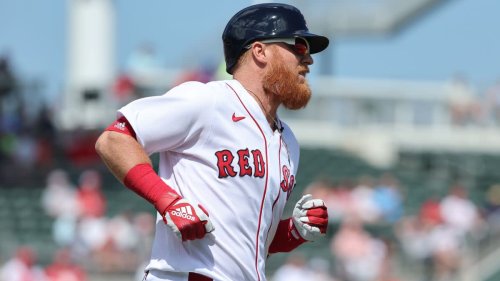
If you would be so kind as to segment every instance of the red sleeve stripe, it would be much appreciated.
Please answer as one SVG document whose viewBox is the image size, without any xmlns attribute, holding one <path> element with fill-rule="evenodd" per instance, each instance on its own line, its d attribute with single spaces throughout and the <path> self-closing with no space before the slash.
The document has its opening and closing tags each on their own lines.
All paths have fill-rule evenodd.
<svg viewBox="0 0 500 281">
<path fill-rule="evenodd" d="M 132 127 L 128 121 L 123 115 L 122 117 L 121 117 L 115 121 L 104 130 L 109 131 L 113 131 L 125 134 L 130 136 L 134 138 L 136 138 L 136 134 Z"/>
</svg>

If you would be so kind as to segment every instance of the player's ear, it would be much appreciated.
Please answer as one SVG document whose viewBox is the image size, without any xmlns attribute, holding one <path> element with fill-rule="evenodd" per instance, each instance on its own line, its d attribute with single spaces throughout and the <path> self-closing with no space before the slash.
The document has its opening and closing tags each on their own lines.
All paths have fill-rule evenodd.
<svg viewBox="0 0 500 281">
<path fill-rule="evenodd" d="M 270 52 L 269 54 L 270 49 L 264 44 L 258 41 L 257 41 L 252 44 L 252 46 L 250 50 L 252 53 L 252 55 L 257 64 L 262 65 L 264 65 L 268 63 Z"/>
</svg>

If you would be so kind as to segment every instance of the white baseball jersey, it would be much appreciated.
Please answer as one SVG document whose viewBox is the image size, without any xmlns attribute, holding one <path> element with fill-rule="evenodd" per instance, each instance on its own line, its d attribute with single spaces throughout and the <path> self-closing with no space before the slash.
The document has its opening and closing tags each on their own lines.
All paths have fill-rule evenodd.
<svg viewBox="0 0 500 281">
<path fill-rule="evenodd" d="M 150 262 L 146 269 L 181 272 L 196 272 L 217 280 L 265 280 L 265 265 L 269 246 L 273 238 L 287 200 L 294 186 L 299 157 L 299 147 L 295 137 L 288 126 L 282 122 L 282 132 L 272 130 L 257 101 L 235 79 L 208 83 L 190 82 L 179 85 L 161 96 L 148 97 L 134 101 L 119 110 L 119 114 L 124 115 L 133 127 L 138 141 L 149 154 L 159 153 L 159 176 L 182 196 L 195 204 L 201 204 L 208 212 L 215 230 L 200 240 L 182 242 L 163 222 L 157 215 L 157 227 Z"/>
</svg>

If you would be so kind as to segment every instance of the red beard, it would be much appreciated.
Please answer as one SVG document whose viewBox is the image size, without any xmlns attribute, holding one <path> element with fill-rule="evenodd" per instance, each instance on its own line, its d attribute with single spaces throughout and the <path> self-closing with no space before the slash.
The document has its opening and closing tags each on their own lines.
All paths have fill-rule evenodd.
<svg viewBox="0 0 500 281">
<path fill-rule="evenodd" d="M 284 107 L 288 109 L 295 110 L 300 109 L 305 107 L 309 101 L 311 96 L 311 90 L 306 80 L 300 81 L 297 77 L 298 71 L 287 68 L 282 59 L 278 58 L 275 62 L 271 63 L 269 69 L 263 79 L 263 87 L 266 93 L 277 95 Z"/>
</svg>

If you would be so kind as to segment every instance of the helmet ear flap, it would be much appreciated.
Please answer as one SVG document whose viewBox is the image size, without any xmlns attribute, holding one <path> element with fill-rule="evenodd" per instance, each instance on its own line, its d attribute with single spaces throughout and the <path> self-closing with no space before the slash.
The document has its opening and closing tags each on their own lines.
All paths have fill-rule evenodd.
<svg viewBox="0 0 500 281">
<path fill-rule="evenodd" d="M 254 41 L 261 39 L 297 37 L 302 37 L 308 41 L 311 54 L 319 52 L 327 48 L 329 41 L 327 37 L 310 33 L 303 15 L 296 7 L 287 4 L 273 3 L 265 3 L 250 6 L 239 11 L 230 19 L 225 28 L 222 36 L 226 66 L 226 70 L 229 74 L 233 74 L 234 67 L 237 63 L 239 58 L 245 51 L 246 46 Z"/>
</svg>

